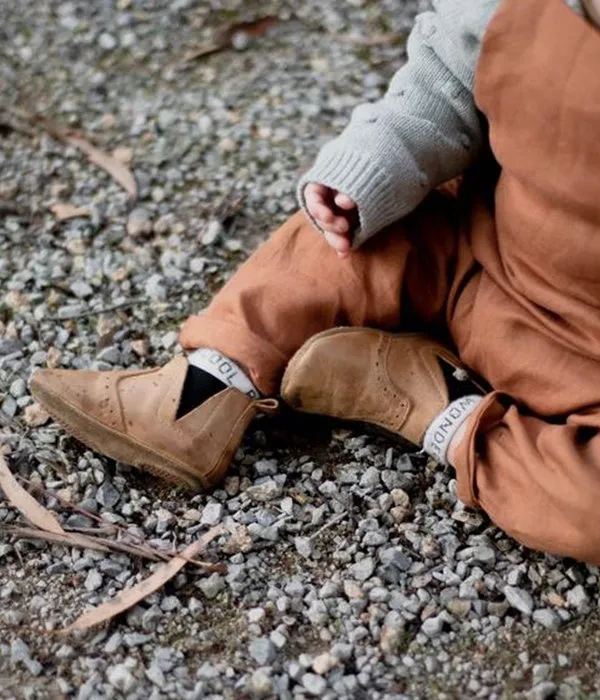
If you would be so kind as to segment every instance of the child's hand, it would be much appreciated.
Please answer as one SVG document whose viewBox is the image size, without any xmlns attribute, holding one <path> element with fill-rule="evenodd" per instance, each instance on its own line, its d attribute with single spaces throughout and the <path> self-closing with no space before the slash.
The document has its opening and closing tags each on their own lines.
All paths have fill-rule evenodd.
<svg viewBox="0 0 600 700">
<path fill-rule="evenodd" d="M 320 184 L 310 183 L 305 186 L 304 195 L 305 203 L 309 212 L 323 230 L 326 241 L 337 252 L 339 257 L 346 257 L 350 253 L 352 232 L 358 223 L 357 204 L 345 194 Z"/>
</svg>

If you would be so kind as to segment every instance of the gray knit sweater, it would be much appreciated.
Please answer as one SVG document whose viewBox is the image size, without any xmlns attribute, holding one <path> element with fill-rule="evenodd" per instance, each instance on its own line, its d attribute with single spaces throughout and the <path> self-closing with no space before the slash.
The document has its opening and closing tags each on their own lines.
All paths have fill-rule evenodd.
<svg viewBox="0 0 600 700">
<path fill-rule="evenodd" d="M 355 248 L 381 229 L 411 212 L 435 187 L 459 174 L 472 164 L 480 149 L 483 140 L 479 116 L 473 97 L 474 76 L 485 31 L 501 0 L 433 0 L 434 9 L 417 17 L 407 45 L 408 61 L 394 76 L 384 97 L 379 102 L 360 105 L 354 110 L 350 123 L 340 136 L 329 142 L 322 148 L 313 167 L 301 178 L 298 190 L 300 202 L 306 212 L 302 189 L 310 182 L 320 183 L 350 196 L 358 205 L 360 228 L 353 234 Z M 580 0 L 565 0 L 575 11 L 582 12 Z"/>
</svg>

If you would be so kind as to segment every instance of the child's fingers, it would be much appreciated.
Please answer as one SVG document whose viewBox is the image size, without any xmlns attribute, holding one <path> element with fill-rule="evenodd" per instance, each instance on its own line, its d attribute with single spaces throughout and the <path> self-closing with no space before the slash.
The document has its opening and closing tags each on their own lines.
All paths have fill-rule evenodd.
<svg viewBox="0 0 600 700">
<path fill-rule="evenodd" d="M 347 237 L 350 229 L 350 225 L 348 221 L 345 217 L 333 217 L 326 221 L 315 217 L 317 222 L 323 230 L 342 236 Z"/>
<path fill-rule="evenodd" d="M 314 183 L 308 183 L 304 190 L 304 197 L 307 208 L 312 212 L 313 208 L 320 205 L 326 206 L 326 198 L 328 190 L 325 186 Z"/>
<path fill-rule="evenodd" d="M 326 241 L 339 255 L 344 256 L 348 254 L 350 250 L 350 241 L 346 237 L 333 233 L 329 231 L 325 231 L 324 236 Z"/>
<path fill-rule="evenodd" d="M 335 205 L 341 209 L 349 211 L 356 208 L 356 203 L 347 195 L 343 193 L 337 193 L 334 199 Z"/>
</svg>

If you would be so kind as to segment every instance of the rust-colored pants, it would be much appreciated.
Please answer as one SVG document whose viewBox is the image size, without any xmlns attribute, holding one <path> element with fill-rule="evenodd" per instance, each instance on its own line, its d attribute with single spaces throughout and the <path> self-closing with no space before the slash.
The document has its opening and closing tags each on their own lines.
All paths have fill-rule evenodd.
<svg viewBox="0 0 600 700">
<path fill-rule="evenodd" d="M 313 334 L 338 325 L 369 326 L 392 330 L 418 329 L 440 334 L 449 329 L 464 360 L 488 356 L 482 349 L 499 338 L 480 337 L 472 327 L 474 303 L 484 281 L 482 269 L 474 259 L 466 230 L 471 224 L 472 203 L 434 194 L 414 214 L 383 232 L 345 260 L 339 260 L 300 212 L 291 218 L 238 270 L 202 315 L 189 318 L 182 330 L 181 341 L 186 348 L 215 347 L 245 366 L 258 386 L 265 394 L 275 394 L 288 359 Z M 600 411 L 568 416 L 543 418 L 525 413 L 521 404 L 494 392 L 481 403 L 460 446 L 456 467 L 460 498 L 471 506 L 481 506 L 498 525 L 521 542 L 535 548 L 600 563 L 600 447 Z M 525 372 L 523 400 L 547 392 L 550 381 L 540 383 L 534 370 L 527 375 L 529 366 L 545 364 L 532 345 Z M 500 386 L 492 377 L 487 377 L 498 389 L 514 385 L 519 363 L 519 351 L 515 362 L 507 355 L 498 372 Z M 469 351 L 475 337 L 478 351 Z M 503 351 L 510 354 L 510 337 Z M 540 341 L 537 346 L 542 354 L 546 345 Z M 589 380 L 583 373 L 581 383 Z"/>
</svg>

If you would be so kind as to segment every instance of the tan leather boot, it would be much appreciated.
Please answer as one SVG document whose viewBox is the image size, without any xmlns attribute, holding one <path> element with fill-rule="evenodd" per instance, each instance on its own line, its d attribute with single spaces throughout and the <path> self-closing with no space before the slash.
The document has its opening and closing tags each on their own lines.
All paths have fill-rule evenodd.
<svg viewBox="0 0 600 700">
<path fill-rule="evenodd" d="M 285 402 L 299 411 L 363 423 L 405 440 L 414 445 L 422 445 L 425 432 L 437 415 L 459 396 L 484 393 L 483 389 L 472 379 L 455 355 L 437 342 L 418 334 L 393 334 L 371 329 L 343 327 L 323 332 L 309 339 L 292 358 L 283 377 L 281 395 Z"/>
<path fill-rule="evenodd" d="M 176 357 L 162 368 L 146 370 L 124 370 L 104 372 L 73 370 L 40 370 L 31 378 L 31 393 L 58 423 L 87 446 L 118 461 L 143 468 L 167 480 L 194 488 L 213 486 L 221 481 L 248 425 L 258 412 L 273 412 L 278 407 L 274 399 L 253 400 L 234 388 L 228 388 L 210 398 L 180 419 L 176 417 L 188 363 L 185 357 Z"/>
</svg>

